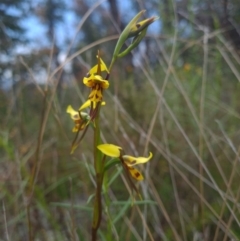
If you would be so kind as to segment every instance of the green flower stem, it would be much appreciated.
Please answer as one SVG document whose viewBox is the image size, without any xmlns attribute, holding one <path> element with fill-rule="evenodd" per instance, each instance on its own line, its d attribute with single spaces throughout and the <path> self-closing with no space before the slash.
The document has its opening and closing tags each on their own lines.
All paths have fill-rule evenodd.
<svg viewBox="0 0 240 241">
<path fill-rule="evenodd" d="M 101 160 L 101 153 L 97 148 L 97 146 L 101 143 L 100 136 L 100 131 L 99 120 L 101 105 L 99 101 L 96 107 L 97 108 L 97 112 L 95 118 L 94 138 L 94 165 L 96 173 L 101 173 L 103 168 L 102 164 L 100 158 Z"/>
<path fill-rule="evenodd" d="M 138 46 L 141 41 L 145 36 L 147 31 L 147 29 L 144 29 L 139 35 L 134 38 L 132 44 L 129 45 L 129 47 L 120 53 L 119 53 L 118 57 L 120 58 L 123 57 L 128 54 L 135 48 Z"/>
<path fill-rule="evenodd" d="M 114 56 L 113 57 L 110 64 L 109 68 L 108 69 L 110 73 L 111 71 L 111 70 L 113 66 L 113 65 L 115 62 L 117 58 L 118 57 Z"/>
<path fill-rule="evenodd" d="M 101 105 L 98 102 L 98 107 L 97 105 L 98 110 L 95 118 L 94 139 L 94 164 L 96 176 L 96 185 L 97 183 L 94 205 L 93 217 L 92 228 L 92 241 L 96 241 L 97 239 L 97 231 L 100 225 L 102 213 L 102 206 L 101 195 L 102 189 L 103 173 L 103 163 L 101 160 L 101 156 L 102 156 L 101 152 L 97 149 L 97 147 L 100 143 L 101 139 L 100 138 L 100 134 L 99 117 Z"/>
</svg>

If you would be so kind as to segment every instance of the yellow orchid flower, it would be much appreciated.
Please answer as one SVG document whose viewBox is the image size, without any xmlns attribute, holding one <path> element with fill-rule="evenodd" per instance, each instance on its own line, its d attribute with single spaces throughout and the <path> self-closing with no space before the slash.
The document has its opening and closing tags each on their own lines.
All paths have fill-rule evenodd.
<svg viewBox="0 0 240 241">
<path fill-rule="evenodd" d="M 87 113 L 83 112 L 80 112 L 81 106 L 79 110 L 79 111 L 74 110 L 70 104 L 67 108 L 66 112 L 69 113 L 75 124 L 75 125 L 72 130 L 72 132 L 77 132 L 84 129 L 89 123 L 90 119 L 90 117 Z M 85 104 L 84 102 L 83 106 Z"/>
<path fill-rule="evenodd" d="M 86 86 L 92 88 L 92 90 L 88 97 L 90 101 L 95 102 L 103 101 L 102 100 L 103 96 L 102 95 L 103 90 L 108 88 L 109 87 L 109 83 L 108 80 L 104 79 L 103 78 L 101 75 L 103 71 L 106 71 L 109 76 L 109 72 L 103 60 L 98 56 L 97 55 L 98 62 L 99 63 L 92 68 L 90 70 L 87 77 L 84 77 L 83 82 Z"/>
<path fill-rule="evenodd" d="M 77 132 L 84 129 L 90 122 L 94 120 L 94 116 L 92 116 L 86 113 L 81 111 L 82 110 L 86 108 L 91 106 L 91 101 L 89 100 L 88 100 L 82 104 L 82 106 L 77 110 L 79 111 L 74 110 L 71 105 L 68 106 L 66 112 L 70 114 L 72 120 L 74 121 L 75 125 L 72 130 L 72 132 Z M 101 105 L 105 105 L 107 103 L 103 101 L 102 100 Z M 93 105 L 93 110 L 95 107 L 95 105 Z"/>
<path fill-rule="evenodd" d="M 118 146 L 111 144 L 102 144 L 97 146 L 97 148 L 104 154 L 111 157 L 118 157 L 122 162 L 125 168 L 135 180 L 140 181 L 144 179 L 142 174 L 136 169 L 133 167 L 132 166 L 139 164 L 145 163 L 149 161 L 152 157 L 152 153 L 150 152 L 148 157 L 135 157 L 127 155 L 123 155 L 121 154 L 122 150 L 122 148 Z"/>
</svg>

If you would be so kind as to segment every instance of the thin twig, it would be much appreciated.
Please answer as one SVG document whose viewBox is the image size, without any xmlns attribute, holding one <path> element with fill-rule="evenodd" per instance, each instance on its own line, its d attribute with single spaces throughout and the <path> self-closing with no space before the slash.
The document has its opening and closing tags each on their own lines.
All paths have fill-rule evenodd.
<svg viewBox="0 0 240 241">
<path fill-rule="evenodd" d="M 8 229 L 7 220 L 5 206 L 4 201 L 3 199 L 2 204 L 3 213 L 5 228 L 5 236 L 7 241 L 10 241 Z"/>
<path fill-rule="evenodd" d="M 200 100 L 200 104 L 199 123 L 199 156 L 202 160 L 203 158 L 203 137 L 204 127 L 204 123 L 205 97 L 205 93 L 207 77 L 208 57 L 209 53 L 208 49 L 209 29 L 205 26 L 203 29 L 204 34 L 203 43 L 203 67 L 202 82 Z M 203 224 L 204 214 L 204 205 L 201 198 L 200 202 L 201 212 L 201 218 Z M 204 186 L 202 181 L 200 178 L 199 183 L 200 192 L 204 197 Z M 200 162 L 199 163 L 199 172 L 200 176 L 204 176 L 203 168 Z M 203 232 L 203 238 L 205 235 L 204 226 L 202 226 Z"/>
</svg>

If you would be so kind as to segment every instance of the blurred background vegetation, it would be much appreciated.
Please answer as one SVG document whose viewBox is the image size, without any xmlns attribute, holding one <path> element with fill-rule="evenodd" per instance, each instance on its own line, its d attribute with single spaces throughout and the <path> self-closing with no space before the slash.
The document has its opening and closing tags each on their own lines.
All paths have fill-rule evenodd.
<svg viewBox="0 0 240 241">
<path fill-rule="evenodd" d="M 107 106 L 102 109 L 102 140 L 124 147 L 126 153 L 134 155 L 147 155 L 149 150 L 154 153 L 153 159 L 142 170 L 146 179 L 138 185 L 144 199 L 132 206 L 131 191 L 120 168 L 110 169 L 105 185 L 103 198 L 106 206 L 100 230 L 100 240 L 114 240 L 215 241 L 240 240 L 239 164 L 240 158 L 239 90 L 240 72 L 240 2 L 236 0 L 123 0 L 88 1 L 80 0 L 40 0 L 36 1 L 18 0 L 6 0 L 0 2 L 0 115 L 0 198 L 1 202 L 0 229 L 0 240 L 89 240 L 91 232 L 92 198 L 94 188 L 91 129 L 74 154 L 70 156 L 70 147 L 74 136 L 71 130 L 73 124 L 66 112 L 66 107 L 70 104 L 77 109 L 89 94 L 82 84 L 82 79 L 95 61 L 96 50 L 100 50 L 102 58 L 109 65 L 113 49 L 120 32 L 133 16 L 142 9 L 146 9 L 146 18 L 156 15 L 161 18 L 151 26 L 144 41 L 131 55 L 118 61 L 111 73 L 110 90 L 105 92 Z M 29 235 L 29 224 L 33 233 Z"/>
</svg>

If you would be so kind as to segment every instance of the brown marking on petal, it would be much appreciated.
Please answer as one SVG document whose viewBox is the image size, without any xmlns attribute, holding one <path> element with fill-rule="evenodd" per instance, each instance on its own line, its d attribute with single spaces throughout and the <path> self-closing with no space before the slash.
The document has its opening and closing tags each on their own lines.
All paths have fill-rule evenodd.
<svg viewBox="0 0 240 241">
<path fill-rule="evenodd" d="M 137 178 L 141 175 L 139 174 L 141 173 L 137 172 L 133 174 L 135 175 L 135 177 Z"/>
<path fill-rule="evenodd" d="M 126 159 L 124 161 L 128 164 L 134 165 L 134 164 L 138 162 L 135 160 L 131 161 Z"/>
<path fill-rule="evenodd" d="M 141 25 L 140 24 L 136 24 L 136 27 L 139 28 L 140 28 Z"/>
<path fill-rule="evenodd" d="M 79 120 L 74 120 L 75 125 L 76 124 L 80 124 L 82 122 L 81 119 L 77 119 Z"/>
<path fill-rule="evenodd" d="M 95 99 L 100 101 L 102 98 L 102 96 L 99 96 L 97 93 L 95 96 Z"/>
</svg>

